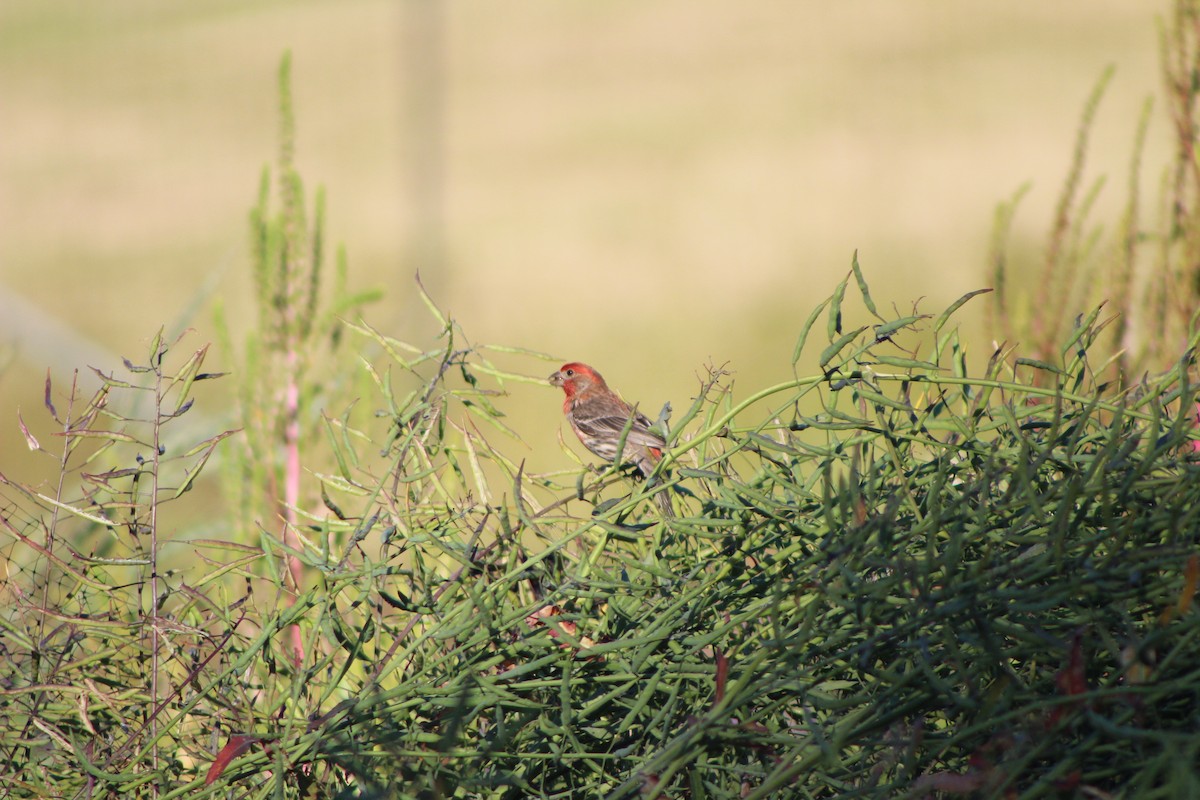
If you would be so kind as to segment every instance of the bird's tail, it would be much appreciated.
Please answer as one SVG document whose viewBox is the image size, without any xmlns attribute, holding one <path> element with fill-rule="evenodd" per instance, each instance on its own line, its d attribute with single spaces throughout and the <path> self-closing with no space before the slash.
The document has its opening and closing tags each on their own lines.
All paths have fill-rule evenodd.
<svg viewBox="0 0 1200 800">
<path fill-rule="evenodd" d="M 670 488 L 662 490 L 656 494 L 655 498 L 665 518 L 674 518 L 674 513 L 671 505 L 670 496 Z"/>
<path fill-rule="evenodd" d="M 657 450 L 648 449 L 636 463 L 640 471 L 645 478 L 649 479 L 661 456 Z M 675 516 L 671 505 L 670 494 L 670 489 L 666 489 L 655 494 L 655 499 L 665 517 L 671 518 Z M 648 483 L 648 487 L 656 484 L 659 480 L 655 479 Z"/>
<path fill-rule="evenodd" d="M 658 453 L 651 451 L 637 463 L 637 467 L 647 479 L 647 488 L 654 486 L 658 483 L 660 479 L 650 479 L 650 474 L 652 474 L 661 457 L 655 458 Z M 671 488 L 666 488 L 654 495 L 655 503 L 658 503 L 664 517 L 674 517 L 674 511 L 671 506 Z"/>
</svg>

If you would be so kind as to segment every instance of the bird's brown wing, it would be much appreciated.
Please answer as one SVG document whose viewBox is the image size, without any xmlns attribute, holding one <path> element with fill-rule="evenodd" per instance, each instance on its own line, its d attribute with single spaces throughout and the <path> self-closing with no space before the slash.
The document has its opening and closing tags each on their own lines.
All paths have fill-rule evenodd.
<svg viewBox="0 0 1200 800">
<path fill-rule="evenodd" d="M 629 417 L 613 414 L 591 417 L 583 417 L 577 414 L 574 423 L 581 433 L 591 438 L 600 438 L 611 437 L 614 441 L 621 436 L 629 422 Z M 625 438 L 626 449 L 632 446 L 652 448 L 660 450 L 665 448 L 666 442 L 662 437 L 650 430 L 650 420 L 638 412 Z"/>
</svg>

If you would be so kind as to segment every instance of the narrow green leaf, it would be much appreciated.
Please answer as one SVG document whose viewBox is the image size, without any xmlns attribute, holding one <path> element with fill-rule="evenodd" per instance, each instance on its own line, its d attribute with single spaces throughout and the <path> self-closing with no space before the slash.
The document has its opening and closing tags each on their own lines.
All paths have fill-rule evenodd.
<svg viewBox="0 0 1200 800">
<path fill-rule="evenodd" d="M 176 382 L 183 381 L 180 390 L 175 409 L 177 415 L 188 401 L 191 388 L 210 346 L 206 344 L 192 354 L 176 374 L 174 378 Z"/>
<path fill-rule="evenodd" d="M 324 485 L 329 486 L 337 491 L 355 496 L 364 497 L 370 494 L 368 489 L 350 480 L 338 475 L 317 472 L 313 475 Z M 426 471 L 425 475 L 431 474 Z"/>
<path fill-rule="evenodd" d="M 874 358 L 878 363 L 890 366 L 901 368 L 919 370 L 931 370 L 938 371 L 944 369 L 931 362 L 917 359 L 911 359 L 898 357 L 887 355 L 875 355 Z"/>
<path fill-rule="evenodd" d="M 862 326 L 855 330 L 847 333 L 843 335 L 823 350 L 819 360 L 819 366 L 822 368 L 826 367 L 844 348 L 864 331 L 869 326 Z"/>
<path fill-rule="evenodd" d="M 827 337 L 832 340 L 837 335 L 841 333 L 842 327 L 841 305 L 848 282 L 850 276 L 848 274 L 838 285 L 829 300 L 830 304 L 827 323 Z"/>
<path fill-rule="evenodd" d="M 914 410 L 911 405 L 889 397 L 863 384 L 859 384 L 853 389 L 856 395 L 872 403 L 889 407 L 904 412 L 910 412 Z"/>
<path fill-rule="evenodd" d="M 1062 369 L 1047 362 L 1035 359 L 1023 357 L 1018 357 L 1015 362 L 1017 366 L 1027 366 L 1042 370 L 1048 371 L 1057 374 L 1065 374 Z"/>
<path fill-rule="evenodd" d="M 321 418 L 331 450 L 334 456 L 340 475 L 344 478 L 349 479 L 350 473 L 350 468 L 346 458 L 346 450 L 354 456 L 354 450 L 345 437 L 338 437 L 335 432 L 333 424 L 329 416 L 322 409 Z M 343 426 L 343 435 L 346 430 Z"/>
<path fill-rule="evenodd" d="M 445 316 L 437 307 L 423 285 L 419 272 L 414 278 L 417 284 L 419 295 L 423 303 L 430 312 L 444 329 L 449 328 L 450 324 Z"/>
<path fill-rule="evenodd" d="M 961 297 L 950 305 L 938 318 L 934 326 L 934 331 L 935 335 L 939 332 L 951 316 L 963 305 L 971 299 L 979 295 L 989 293 L 993 291 L 990 287 L 969 292 Z"/>
<path fill-rule="evenodd" d="M 112 527 L 115 523 L 107 518 L 59 501 L 42 493 L 30 492 L 36 497 L 54 507 L 73 515 L 100 525 L 107 528 Z"/>
<path fill-rule="evenodd" d="M 1071 334 L 1064 343 L 1060 350 L 1060 354 L 1064 357 L 1070 352 L 1084 335 L 1093 330 L 1093 327 L 1103 307 L 1097 307 L 1090 312 L 1087 317 L 1077 320 L 1072 330 Z"/>
<path fill-rule="evenodd" d="M 811 329 L 815 323 L 821 312 L 830 302 L 832 298 L 826 298 L 811 311 L 799 334 L 792 356 L 792 364 L 795 365 L 798 361 L 801 355 Z"/>
<path fill-rule="evenodd" d="M 165 352 L 162 340 L 164 332 L 163 328 L 160 327 L 151 342 L 149 350 L 149 364 L 152 369 L 157 369 L 161 367 L 161 359 Z"/>
<path fill-rule="evenodd" d="M 678 469 L 678 474 L 682 477 L 686 477 L 704 479 L 718 480 L 722 479 L 722 475 L 714 471 L 710 470 L 683 467 Z"/>
<path fill-rule="evenodd" d="M 215 447 L 217 443 L 229 437 L 242 432 L 242 429 L 234 429 L 225 431 L 201 441 L 184 453 L 182 457 L 186 458 L 195 455 L 200 452 Z"/>
<path fill-rule="evenodd" d="M 888 338 L 897 331 L 911 326 L 916 322 L 920 320 L 929 318 L 930 315 L 913 315 L 896 319 L 881 325 L 875 326 L 874 330 L 876 341 L 881 341 Z"/>
<path fill-rule="evenodd" d="M 189 539 L 184 541 L 189 544 L 200 547 L 205 547 L 217 549 L 229 549 L 262 555 L 262 551 L 259 546 L 224 540 L 202 538 L 198 539 Z"/>
<path fill-rule="evenodd" d="M 860 267 L 858 257 L 858 250 L 856 249 L 853 254 L 852 259 L 852 271 L 856 280 L 865 306 L 871 314 L 882 320 L 883 318 L 878 312 L 874 302 L 870 294 L 868 286 Z"/>
<path fill-rule="evenodd" d="M 192 466 L 186 471 L 184 479 L 174 493 L 173 497 L 176 498 L 189 491 L 211 456 L 222 436 L 211 443 Z"/>
<path fill-rule="evenodd" d="M 149 445 L 139 440 L 133 436 L 124 432 L 88 429 L 77 429 L 79 430 L 60 431 L 53 434 L 57 436 L 73 438 L 91 438 L 112 441 L 120 441 L 149 447 Z"/>
</svg>

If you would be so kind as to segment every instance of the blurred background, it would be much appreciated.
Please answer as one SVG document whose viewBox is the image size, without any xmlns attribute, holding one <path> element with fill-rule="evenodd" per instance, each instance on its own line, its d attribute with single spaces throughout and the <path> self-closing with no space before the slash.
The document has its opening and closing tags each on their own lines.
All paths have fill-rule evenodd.
<svg viewBox="0 0 1200 800">
<path fill-rule="evenodd" d="M 414 273 L 475 342 L 515 345 L 595 364 L 627 398 L 655 411 L 665 399 L 684 409 L 705 363 L 728 364 L 742 393 L 786 378 L 799 324 L 847 272 L 855 249 L 878 304 L 935 313 L 967 291 L 988 285 L 986 258 L 995 206 L 1032 181 L 1013 230 L 1013 252 L 1029 254 L 1026 274 L 1035 275 L 1086 97 L 1108 64 L 1117 67 L 1092 135 L 1086 182 L 1109 175 L 1094 218 L 1115 224 L 1122 203 L 1138 114 L 1146 97 L 1159 92 L 1158 21 L 1169 3 L 1120 0 L 998 3 L 987 0 L 841 0 L 831 3 L 618 0 L 602 3 L 333 0 L 246 3 L 242 0 L 4 0 L 0 19 L 0 472 L 32 481 L 37 473 L 16 422 L 17 407 L 36 434 L 50 432 L 41 404 L 46 369 L 65 388 L 75 367 L 119 369 L 121 355 L 141 361 L 157 328 L 194 327 L 190 348 L 215 339 L 212 303 L 224 301 L 236 333 L 251 321 L 247 220 L 264 166 L 274 165 L 278 141 L 278 65 L 292 51 L 298 166 L 310 189 L 327 188 L 327 240 L 347 248 L 352 288 L 383 286 L 387 298 L 367 310 L 375 328 L 428 345 L 435 331 L 413 294 Z M 557 449 L 558 397 L 532 386 L 518 388 L 507 407 L 533 453 Z M 1151 126 L 1143 181 L 1153 193 L 1170 139 L 1161 101 Z M 232 387 L 207 394 L 197 409 L 218 420 L 232 413 Z M 966 332 L 984 349 L 982 326 Z"/>
</svg>

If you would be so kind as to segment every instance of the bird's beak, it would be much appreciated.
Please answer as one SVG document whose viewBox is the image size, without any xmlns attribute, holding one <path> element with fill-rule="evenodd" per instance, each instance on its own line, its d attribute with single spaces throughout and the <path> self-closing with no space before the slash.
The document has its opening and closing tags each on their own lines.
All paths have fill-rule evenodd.
<svg viewBox="0 0 1200 800">
<path fill-rule="evenodd" d="M 561 371 L 557 371 L 549 376 L 548 380 L 551 385 L 557 387 L 561 387 L 565 381 Z"/>
</svg>

